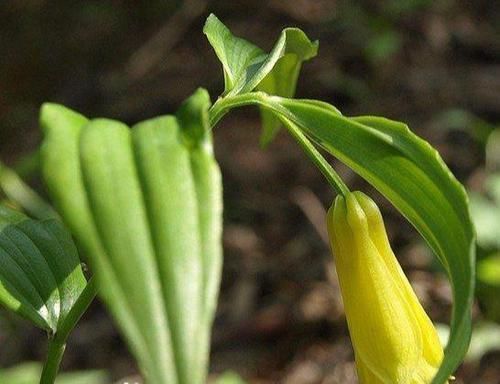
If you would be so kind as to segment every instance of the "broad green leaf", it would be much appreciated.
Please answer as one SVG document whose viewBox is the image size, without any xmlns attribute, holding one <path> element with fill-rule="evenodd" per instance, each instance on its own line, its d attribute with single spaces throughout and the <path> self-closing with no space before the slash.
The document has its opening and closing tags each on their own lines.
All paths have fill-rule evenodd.
<svg viewBox="0 0 500 384">
<path fill-rule="evenodd" d="M 97 235 L 103 251 L 88 256 L 103 259 L 111 266 L 105 268 L 107 274 L 115 276 L 116 282 L 123 291 L 123 297 L 110 303 L 111 309 L 115 308 L 115 317 L 120 320 L 119 310 L 114 307 L 122 305 L 122 300 L 126 301 L 133 319 L 142 337 L 136 339 L 135 331 L 129 331 L 134 338 L 129 337 L 138 344 L 143 343 L 147 351 L 138 355 L 154 382 L 175 382 L 175 370 L 169 324 L 164 305 L 145 204 L 135 162 L 130 129 L 122 123 L 106 119 L 94 119 L 84 126 L 80 136 L 80 162 L 86 195 Z M 106 296 L 108 280 L 102 279 L 101 284 L 103 292 Z M 100 273 L 103 269 L 96 264 L 96 272 Z M 81 242 L 95 239 L 81 238 Z"/>
<path fill-rule="evenodd" d="M 106 120 L 95 120 L 90 122 L 82 116 L 62 106 L 54 104 L 46 104 L 41 108 L 40 121 L 45 136 L 41 152 L 43 178 L 50 194 L 63 218 L 89 259 L 102 286 L 100 293 L 119 325 L 125 333 L 128 342 L 142 369 L 147 372 L 152 382 L 177 382 L 173 359 L 158 279 L 151 251 L 143 257 L 127 249 L 121 257 L 122 263 L 115 267 L 116 255 L 110 255 L 105 246 L 97 227 L 97 222 L 84 181 L 80 153 L 80 144 L 82 133 L 98 135 L 97 129 L 101 126 L 105 127 L 102 133 L 108 135 L 121 133 L 127 142 L 128 128 L 117 122 Z M 105 176 L 103 182 L 120 182 L 111 173 L 114 169 L 108 169 L 110 176 Z M 106 196 L 114 201 L 111 207 L 128 202 L 114 200 L 115 193 Z M 113 148 L 102 147 L 102 152 L 109 153 L 110 159 L 117 151 L 111 152 Z M 124 224 L 137 225 L 135 218 L 124 220 Z M 161 324 L 151 324 L 151 330 L 144 329 L 144 325 L 154 321 Z M 149 287 L 142 288 L 143 281 L 152 281 Z M 113 226 L 118 227 L 123 222 L 119 220 Z M 127 193 L 125 189 L 118 186 L 117 190 Z M 110 168 L 117 165 L 109 163 Z M 122 212 L 127 215 L 127 208 Z"/>
<path fill-rule="evenodd" d="M 256 88 L 270 94 L 286 97 L 294 97 L 296 85 L 302 62 L 316 56 L 318 48 L 318 41 L 313 42 L 298 28 L 288 28 L 284 29 L 275 45 L 269 54 L 265 54 L 261 49 L 246 40 L 236 37 L 212 13 L 206 21 L 204 32 L 222 64 L 224 70 L 225 84 L 225 95 L 232 96 L 249 92 Z M 266 145 L 273 139 L 280 126 L 279 119 L 269 112 L 262 110 L 263 134 L 261 138 L 261 144 Z"/>
<path fill-rule="evenodd" d="M 221 188 L 218 167 L 213 157 L 208 125 L 209 98 L 207 92 L 200 89 L 181 109 L 178 116 L 163 116 L 140 123 L 131 129 L 116 120 L 99 119 L 63 128 L 42 115 L 46 135 L 42 157 L 42 166 L 46 182 L 62 216 L 84 248 L 101 282 L 102 296 L 125 335 L 149 383 L 203 383 L 206 375 L 210 328 L 214 314 L 221 269 Z M 67 113 L 61 107 L 52 106 L 52 113 Z M 63 169 L 57 167 L 61 161 L 72 165 Z M 71 149 L 64 152 L 62 147 Z"/>
<path fill-rule="evenodd" d="M 76 248 L 69 234 L 57 219 L 50 219 L 39 221 L 32 220 L 20 213 L 4 206 L 0 206 L 0 290 L 0 303 L 11 310 L 32 321 L 35 325 L 55 334 L 64 321 L 86 284 Z"/>
<path fill-rule="evenodd" d="M 474 288 L 474 267 L 475 253 L 474 232 L 469 213 L 468 202 L 464 189 L 451 173 L 435 149 L 410 131 L 406 125 L 383 118 L 369 116 L 352 118 L 345 117 L 326 109 L 299 101 L 273 98 L 273 102 L 286 110 L 287 117 L 315 141 L 358 173 L 380 191 L 410 221 L 426 240 L 448 272 L 452 286 L 454 299 L 450 336 L 443 363 L 433 383 L 444 383 L 459 365 L 467 350 L 471 332 L 471 310 Z"/>
<path fill-rule="evenodd" d="M 13 367 L 2 369 L 0 371 L 0 383 L 13 384 L 38 384 L 40 375 L 43 367 L 38 363 L 32 362 L 26 362 Z M 93 371 L 85 371 L 69 372 L 60 374 L 56 380 L 55 384 L 109 384 L 111 381 L 107 373 L 103 371 L 91 370 Z"/>
<path fill-rule="evenodd" d="M 213 109 L 212 124 L 232 107 L 253 104 L 266 108 L 275 113 L 290 127 L 302 130 L 314 141 L 358 173 L 375 187 L 408 219 L 427 241 L 445 268 L 450 278 L 454 300 L 451 323 L 451 336 L 445 352 L 445 358 L 433 383 L 444 383 L 461 362 L 467 350 L 471 332 L 471 309 L 473 298 L 475 253 L 474 232 L 469 213 L 468 200 L 462 185 L 455 179 L 435 149 L 410 131 L 406 125 L 383 118 L 367 116 L 351 118 L 343 116 L 336 110 L 322 103 L 282 98 L 261 93 L 253 93 L 223 100 Z"/>
</svg>

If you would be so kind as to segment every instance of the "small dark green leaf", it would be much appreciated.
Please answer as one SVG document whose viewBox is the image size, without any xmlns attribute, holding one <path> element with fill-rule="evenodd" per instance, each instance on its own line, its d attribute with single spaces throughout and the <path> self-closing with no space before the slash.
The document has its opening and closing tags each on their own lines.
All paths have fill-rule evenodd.
<svg viewBox="0 0 500 384">
<path fill-rule="evenodd" d="M 261 63 L 267 56 L 260 48 L 245 40 L 234 36 L 226 26 L 212 13 L 207 19 L 203 30 L 223 66 L 225 85 L 225 94 L 232 92 L 235 87 L 243 82 L 249 67 L 253 66 L 257 63 Z"/>
<path fill-rule="evenodd" d="M 265 54 L 261 49 L 246 40 L 236 37 L 212 14 L 207 20 L 204 31 L 208 38 L 224 68 L 225 80 L 225 95 L 232 96 L 249 92 L 255 89 L 274 95 L 286 97 L 294 97 L 296 85 L 302 62 L 316 56 L 318 48 L 318 41 L 313 42 L 298 28 L 287 28 L 282 31 L 278 40 L 269 54 Z M 279 119 L 269 112 L 262 110 L 263 133 L 261 139 L 261 144 L 266 145 L 273 139 L 280 126 Z"/>
<path fill-rule="evenodd" d="M 38 326 L 53 333 L 57 332 L 58 328 L 63 322 L 85 286 L 86 281 L 81 268 L 77 251 L 69 234 L 57 219 L 38 221 L 32 220 L 20 213 L 0 205 L 0 261 L 2 266 L 0 270 L 0 303 L 31 321 Z"/>
<path fill-rule="evenodd" d="M 288 28 L 284 30 L 284 37 L 277 42 L 286 45 L 286 52 L 278 60 L 271 71 L 260 83 L 256 88 L 269 94 L 279 96 L 290 98 L 295 95 L 296 86 L 301 67 L 303 62 L 317 55 L 318 46 L 318 42 L 311 42 L 301 30 L 293 28 Z M 265 146 L 271 142 L 277 133 L 281 124 L 279 120 L 275 115 L 261 108 L 263 131 L 261 138 L 261 145 Z M 274 49 L 279 49 L 277 44 Z"/>
</svg>

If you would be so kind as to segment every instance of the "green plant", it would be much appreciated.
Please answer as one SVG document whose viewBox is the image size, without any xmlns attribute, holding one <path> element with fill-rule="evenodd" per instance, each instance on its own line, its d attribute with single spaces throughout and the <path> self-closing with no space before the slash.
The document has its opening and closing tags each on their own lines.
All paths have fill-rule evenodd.
<svg viewBox="0 0 500 384">
<path fill-rule="evenodd" d="M 44 231 L 55 228 L 54 236 L 35 243 L 40 252 L 27 245 L 34 237 L 20 239 L 22 254 L 6 253 L 6 258 L 22 257 L 28 269 L 0 276 L 4 289 L 0 294 L 1 302 L 49 332 L 49 350 L 41 384 L 54 383 L 67 336 L 96 293 L 96 287 L 124 335 L 148 383 L 199 384 L 205 381 L 211 325 L 216 304 L 222 259 L 221 241 L 222 215 L 221 181 L 217 164 L 212 153 L 211 130 L 233 107 L 256 106 L 261 110 L 263 125 L 262 144 L 268 144 L 282 126 L 294 138 L 338 194 L 348 196 L 349 189 L 317 149 L 322 148 L 346 164 L 375 187 L 407 218 L 426 240 L 448 273 L 453 291 L 454 302 L 449 340 L 442 363 L 432 383 L 445 383 L 460 363 L 468 347 L 471 329 L 471 309 L 474 286 L 474 236 L 465 192 L 433 148 L 401 123 L 374 116 L 346 117 L 332 105 L 316 100 L 294 99 L 295 87 L 302 63 L 316 55 L 318 45 L 297 28 L 286 28 L 269 54 L 233 34 L 213 14 L 207 20 L 204 31 L 223 66 L 225 85 L 223 94 L 212 105 L 206 90 L 199 89 L 183 104 L 175 116 L 164 116 L 141 122 L 130 129 L 121 122 L 105 119 L 89 119 L 60 105 L 44 104 L 40 119 L 45 136 L 41 151 L 42 175 L 58 213 L 71 232 L 98 279 L 85 282 L 75 248 L 57 219 L 33 222 L 6 208 L 1 235 L 8 236 L 7 228 L 24 229 L 23 222 Z M 35 215 L 45 205 L 32 195 L 23 197 L 15 191 L 31 191 L 20 181 L 9 198 Z M 55 283 L 48 287 L 35 285 L 37 275 L 29 272 L 30 263 L 42 266 Z M 53 304 L 53 292 L 60 292 L 55 303 L 65 310 L 45 319 L 40 310 Z M 18 293 L 30 289 L 45 300 L 33 303 L 29 296 Z M 66 249 L 52 249 L 62 242 Z"/>
</svg>

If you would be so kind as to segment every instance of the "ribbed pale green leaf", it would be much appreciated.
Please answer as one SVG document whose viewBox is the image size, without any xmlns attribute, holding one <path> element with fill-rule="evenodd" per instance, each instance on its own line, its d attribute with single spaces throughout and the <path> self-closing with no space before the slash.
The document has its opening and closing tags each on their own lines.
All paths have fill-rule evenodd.
<svg viewBox="0 0 500 384">
<path fill-rule="evenodd" d="M 76 248 L 69 234 L 57 219 L 35 221 L 16 211 L 0 205 L 0 304 L 28 319 L 38 326 L 52 333 L 56 333 L 59 327 L 64 321 L 86 284 Z"/>
<path fill-rule="evenodd" d="M 85 254 L 90 260 L 103 287 L 99 292 L 109 307 L 119 325 L 124 331 L 131 348 L 139 358 L 139 363 L 144 370 L 150 370 L 150 361 L 147 357 L 149 351 L 130 304 L 127 293 L 112 266 L 106 253 L 96 228 L 85 188 L 81 169 L 79 147 L 80 137 L 83 127 L 89 122 L 85 117 L 61 105 L 47 103 L 42 106 L 40 116 L 40 123 L 45 137 L 41 148 L 42 174 L 49 193 L 67 225 L 79 243 Z M 155 375 L 154 370 L 151 375 Z"/>
<path fill-rule="evenodd" d="M 188 144 L 190 155 L 190 164 L 196 193 L 198 230 L 199 234 L 202 269 L 202 311 L 198 328 L 197 347 L 200 381 L 204 381 L 209 358 L 211 329 L 216 310 L 223 262 L 222 257 L 222 212 L 223 208 L 222 195 L 222 181 L 220 171 L 213 153 L 212 139 L 210 131 L 208 109 L 210 102 L 208 93 L 200 88 L 180 109 L 177 114 L 177 118 L 182 129 L 181 133 Z"/>
<path fill-rule="evenodd" d="M 122 123 L 105 119 L 95 119 L 84 126 L 80 138 L 80 160 L 85 189 L 93 221 L 108 262 L 119 284 L 124 292 L 124 298 L 128 303 L 132 316 L 139 329 L 141 338 L 138 342 L 143 342 L 148 351 L 139 356 L 143 366 L 148 367 L 146 371 L 153 382 L 175 382 L 175 366 L 173 362 L 171 336 L 168 331 L 169 325 L 161 291 L 161 284 L 155 256 L 145 204 L 135 162 L 130 129 Z M 101 286 L 104 292 L 108 282 L 102 280 Z M 113 308 L 116 303 L 109 303 Z"/>
<path fill-rule="evenodd" d="M 204 32 L 215 51 L 223 66 L 225 78 L 225 94 L 232 96 L 249 92 L 256 89 L 275 95 L 286 97 L 294 97 L 298 77 L 303 62 L 317 55 L 318 41 L 313 42 L 298 28 L 288 28 L 284 29 L 270 53 L 266 54 L 260 48 L 245 40 L 234 36 L 224 24 L 213 14 L 208 17 L 204 28 Z M 261 137 L 261 144 L 266 145 L 274 138 L 280 126 L 280 120 L 269 112 L 262 110 L 263 133 Z"/>
<path fill-rule="evenodd" d="M 149 383 L 203 383 L 206 375 L 209 338 L 220 278 L 221 258 L 221 189 L 219 172 L 212 153 L 207 121 L 209 101 L 206 91 L 199 90 L 184 106 L 181 121 L 174 116 L 165 116 L 139 123 L 131 129 L 115 120 L 98 119 L 78 125 L 81 121 L 65 127 L 56 123 L 64 119 L 60 116 L 52 122 L 44 114 L 73 114 L 59 106 L 47 106 L 41 113 L 46 136 L 42 156 L 45 179 L 62 216 L 86 251 L 101 283 L 102 296 L 122 329 Z M 61 161 L 73 164 L 63 169 L 58 168 Z"/>
</svg>

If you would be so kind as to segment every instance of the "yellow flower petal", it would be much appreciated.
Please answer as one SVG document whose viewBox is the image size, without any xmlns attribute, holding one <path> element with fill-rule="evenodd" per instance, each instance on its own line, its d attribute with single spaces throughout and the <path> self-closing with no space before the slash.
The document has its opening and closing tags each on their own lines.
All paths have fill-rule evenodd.
<svg viewBox="0 0 500 384">
<path fill-rule="evenodd" d="M 352 192 L 345 197 L 337 197 L 335 204 L 328 212 L 328 228 L 344 303 L 346 316 L 355 352 L 359 378 L 361 384 L 429 384 L 442 359 L 443 353 L 437 334 L 430 320 L 420 304 L 390 247 L 380 211 L 372 200 L 360 192 Z"/>
</svg>

